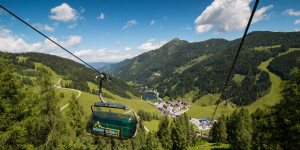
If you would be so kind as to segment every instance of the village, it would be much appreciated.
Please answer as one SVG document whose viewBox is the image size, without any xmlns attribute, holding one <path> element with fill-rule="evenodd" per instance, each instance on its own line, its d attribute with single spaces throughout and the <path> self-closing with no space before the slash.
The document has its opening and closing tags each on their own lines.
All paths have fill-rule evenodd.
<svg viewBox="0 0 300 150">
<path fill-rule="evenodd" d="M 162 112 L 160 113 L 162 113 L 170 117 L 174 117 L 172 118 L 178 117 L 182 114 L 188 111 L 190 106 L 190 103 L 179 99 L 174 103 L 174 102 L 160 100 L 160 101 L 154 103 L 153 106 L 154 106 Z M 203 117 L 201 119 L 191 118 L 190 121 L 193 124 L 197 127 L 198 131 L 209 131 L 213 126 L 214 123 L 218 121 L 211 118 L 207 118 Z M 195 134 L 191 135 L 188 136 L 195 136 Z M 201 135 L 204 136 L 206 135 Z M 207 132 L 203 132 L 205 133 Z"/>
<path fill-rule="evenodd" d="M 188 111 L 190 106 L 190 103 L 187 102 L 179 99 L 174 103 L 174 102 L 160 100 L 160 101 L 154 103 L 153 105 L 158 109 L 164 114 L 170 117 L 172 117 L 174 118 L 179 116 L 184 113 Z"/>
<path fill-rule="evenodd" d="M 191 104 L 190 103 L 180 99 L 178 99 L 174 102 L 169 101 L 165 101 L 158 97 L 158 95 L 159 95 L 157 91 L 154 91 L 156 98 L 158 98 L 160 100 L 154 103 L 150 103 L 150 102 L 146 100 L 144 101 L 152 105 L 158 109 L 160 110 L 160 112 L 169 117 L 174 117 L 172 118 L 178 117 L 189 110 Z M 207 118 L 203 117 L 199 119 L 193 118 L 190 119 L 190 122 L 196 126 L 199 131 L 208 131 L 212 128 L 214 123 L 218 121 L 212 118 Z"/>
</svg>

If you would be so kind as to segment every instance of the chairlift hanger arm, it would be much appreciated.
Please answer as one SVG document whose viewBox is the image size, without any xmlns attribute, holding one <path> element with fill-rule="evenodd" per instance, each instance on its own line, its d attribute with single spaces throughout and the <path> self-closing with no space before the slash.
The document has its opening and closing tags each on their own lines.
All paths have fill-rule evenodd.
<svg viewBox="0 0 300 150">
<path fill-rule="evenodd" d="M 101 74 L 96 76 L 96 79 L 100 79 L 98 87 L 99 89 L 99 95 L 101 102 L 98 102 L 91 106 L 92 112 L 93 110 L 92 106 L 93 108 L 93 106 L 96 107 L 102 107 L 117 108 L 126 110 L 126 105 L 118 103 L 110 102 L 106 102 L 103 100 L 102 93 L 102 85 L 103 80 L 110 80 L 110 79 L 105 73 L 101 73 Z"/>
</svg>

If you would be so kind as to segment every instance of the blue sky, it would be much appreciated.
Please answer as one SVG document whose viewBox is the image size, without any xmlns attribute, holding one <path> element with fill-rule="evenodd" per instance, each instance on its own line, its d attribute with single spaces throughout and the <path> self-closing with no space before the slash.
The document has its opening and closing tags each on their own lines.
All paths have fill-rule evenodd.
<svg viewBox="0 0 300 150">
<path fill-rule="evenodd" d="M 212 38 L 223 38 L 228 40 L 232 40 L 241 37 L 251 12 L 254 2 L 253 0 L 104 0 L 69 0 L 65 1 L 57 0 L 2 0 L 0 4 L 8 9 L 65 47 L 79 57 L 88 62 L 116 62 L 133 57 L 150 50 L 156 49 L 174 38 L 178 38 L 192 42 L 197 42 L 206 40 Z M 4 11 L 0 9 L 0 50 L 10 52 L 27 52 L 32 51 L 52 54 L 67 58 L 74 59 L 68 54 Z M 289 32 L 300 31 L 300 0 L 261 0 L 259 4 L 252 24 L 249 31 L 266 31 Z"/>
</svg>

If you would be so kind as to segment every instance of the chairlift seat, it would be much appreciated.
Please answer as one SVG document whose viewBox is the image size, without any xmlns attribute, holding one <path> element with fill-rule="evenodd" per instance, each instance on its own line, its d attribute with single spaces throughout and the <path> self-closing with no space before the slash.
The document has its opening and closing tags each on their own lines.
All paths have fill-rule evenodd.
<svg viewBox="0 0 300 150">
<path fill-rule="evenodd" d="M 94 134 L 100 135 L 117 138 L 126 139 L 131 138 L 136 134 L 137 130 L 136 131 L 138 121 L 137 120 L 135 116 L 128 114 L 119 113 L 103 111 L 93 111 L 89 119 L 89 121 L 87 127 L 87 132 Z"/>
</svg>

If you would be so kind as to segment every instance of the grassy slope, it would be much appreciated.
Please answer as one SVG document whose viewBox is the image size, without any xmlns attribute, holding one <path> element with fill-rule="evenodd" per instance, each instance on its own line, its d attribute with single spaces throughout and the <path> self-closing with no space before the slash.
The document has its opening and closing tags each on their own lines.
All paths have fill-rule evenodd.
<svg viewBox="0 0 300 150">
<path fill-rule="evenodd" d="M 191 68 L 192 66 L 204 60 L 210 56 L 211 55 L 205 55 L 201 56 L 193 60 L 192 60 L 187 64 L 176 69 L 175 72 L 182 73 L 187 69 Z"/>
<path fill-rule="evenodd" d="M 277 48 L 281 46 L 282 45 L 275 45 L 273 46 L 266 46 L 254 47 L 254 50 L 259 51 L 269 51 L 271 47 L 272 48 Z"/>
<path fill-rule="evenodd" d="M 280 90 L 281 92 L 280 83 L 281 85 L 281 81 L 280 77 L 279 77 L 272 73 L 268 71 L 267 67 L 269 64 L 274 58 L 270 58 L 270 59 L 264 62 L 263 61 L 259 67 L 259 69 L 263 70 L 268 72 L 270 76 L 270 80 L 272 84 L 269 90 L 270 90 L 269 93 L 264 96 L 260 98 L 259 99 L 248 106 L 245 106 L 249 111 L 251 113 L 255 111 L 256 109 L 261 108 L 265 108 L 269 106 L 271 106 L 280 101 L 281 97 Z"/>
<path fill-rule="evenodd" d="M 79 93 L 73 90 L 61 88 L 62 89 L 57 89 L 57 97 L 58 95 L 58 98 L 60 93 L 64 93 L 64 98 L 60 98 L 59 105 L 60 108 L 66 105 L 67 103 L 68 105 L 68 101 L 71 100 L 72 94 L 76 95 L 75 96 L 76 98 Z"/>
<path fill-rule="evenodd" d="M 138 98 L 134 96 L 130 93 L 127 93 L 133 98 L 131 99 L 126 99 L 118 96 L 111 93 L 105 89 L 103 89 L 103 93 L 109 94 L 115 98 L 115 100 L 105 98 L 105 101 L 117 102 L 118 103 L 126 104 L 128 108 L 132 108 L 136 113 L 139 109 L 143 109 L 143 110 L 157 115 L 161 117 L 162 115 L 157 109 L 149 104 L 142 101 Z M 82 93 L 80 97 L 78 99 L 84 110 L 86 118 L 88 118 L 91 112 L 91 107 L 95 102 L 99 102 L 99 96 L 84 92 L 80 92 Z M 70 89 L 59 88 L 61 89 L 57 89 L 57 94 L 58 98 L 61 92 L 64 93 L 64 98 L 60 98 L 59 105 L 59 107 L 65 106 L 71 98 L 72 94 L 78 95 L 78 92 Z M 34 63 L 36 68 L 39 67 L 44 67 L 49 71 L 52 73 L 52 81 L 53 85 L 57 83 L 61 77 L 64 77 L 57 74 L 50 68 L 40 63 Z M 158 127 L 158 122 L 157 120 L 153 120 L 153 121 L 145 123 L 148 129 L 150 130 L 154 130 L 156 131 Z M 88 82 L 89 87 L 92 89 L 96 89 L 99 87 L 95 84 L 90 82 Z M 123 110 L 117 109 L 111 109 L 112 111 L 117 112 L 123 113 L 128 112 Z M 70 81 L 68 80 L 60 80 L 64 83 L 70 83 Z M 67 106 L 66 108 L 61 111 L 63 112 L 67 112 L 65 111 L 69 108 Z M 109 111 L 109 109 L 105 108 L 100 108 L 105 111 Z M 35 79 L 35 77 L 30 77 L 31 79 Z M 59 83 L 58 86 L 62 86 Z M 133 113 L 128 113 L 131 114 Z"/>
<path fill-rule="evenodd" d="M 201 146 L 200 144 L 200 140 L 199 140 L 197 145 L 195 147 L 191 147 L 191 150 L 200 150 L 198 149 L 202 150 L 206 150 L 217 149 L 229 149 L 230 145 L 228 144 L 224 144 L 218 145 L 215 143 L 210 143 L 204 140 L 203 141 Z"/>
<path fill-rule="evenodd" d="M 272 106 L 280 101 L 281 97 L 280 90 L 281 92 L 281 84 L 282 80 L 279 77 L 272 73 L 268 71 L 267 67 L 269 64 L 274 58 L 270 58 L 270 59 L 264 62 L 262 62 L 258 68 L 267 71 L 270 75 L 270 79 L 272 84 L 269 90 L 269 93 L 259 99 L 250 105 L 243 107 L 248 109 L 250 113 L 254 112 L 257 108 L 265 108 L 269 106 Z M 190 116 L 194 118 L 206 117 L 211 118 L 215 109 L 216 105 L 213 105 L 215 101 L 213 97 L 217 98 L 221 96 L 218 94 L 209 94 L 202 97 L 194 103 L 192 103 L 190 110 L 186 113 Z M 230 115 L 234 110 L 234 109 L 227 105 L 226 106 L 224 101 L 219 106 L 216 113 L 215 118 L 217 118 L 222 114 L 226 115 Z M 294 51 L 300 50 L 300 48 L 290 48 L 287 52 L 279 54 L 277 57 Z M 183 99 L 187 101 L 191 101 L 191 98 L 187 98 L 193 96 L 193 92 L 189 92 L 191 93 L 187 93 Z M 274 46 L 266 47 L 264 48 L 267 49 L 274 47 L 278 47 L 278 45 Z M 263 50 L 263 48 L 257 46 L 256 50 Z M 203 107 L 202 107 L 202 104 L 208 105 Z M 242 78 L 238 79 L 242 81 Z"/>
<path fill-rule="evenodd" d="M 126 107 L 133 109 L 136 113 L 139 109 L 143 109 L 143 110 L 159 116 L 162 116 L 162 114 L 154 107 L 142 101 L 139 98 L 135 97 L 131 98 L 133 99 L 128 99 L 122 98 L 118 96 L 114 95 L 115 100 L 110 99 L 106 98 L 104 99 L 105 101 L 114 102 L 125 104 L 128 106 Z M 94 105 L 95 102 L 99 102 L 100 100 L 98 96 L 84 92 L 82 92 L 81 96 L 78 98 L 80 103 L 82 106 L 85 113 L 86 118 L 89 117 L 89 116 L 91 112 L 91 105 Z M 152 120 L 154 121 L 148 122 L 147 121 L 146 125 L 149 130 L 157 130 L 157 126 L 158 124 L 156 120 Z M 129 112 L 119 109 L 101 108 L 101 110 L 106 111 L 112 111 L 122 113 Z M 104 89 L 104 91 L 109 92 Z M 128 114 L 132 114 L 131 112 Z M 95 109 L 94 106 L 93 109 Z"/>
<path fill-rule="evenodd" d="M 143 122 L 146 127 L 151 131 L 151 130 L 156 131 L 158 131 L 159 120 L 151 120 L 153 121 L 148 122 L 150 121 L 145 121 Z"/>
<path fill-rule="evenodd" d="M 245 77 L 245 75 L 235 74 L 233 79 L 237 84 L 241 84 Z"/>
<path fill-rule="evenodd" d="M 265 108 L 269 106 L 272 106 L 279 102 L 282 97 L 280 93 L 281 91 L 281 84 L 282 80 L 277 76 L 269 71 L 267 68 L 267 67 L 269 64 L 274 58 L 270 58 L 270 59 L 266 61 L 261 63 L 261 64 L 258 68 L 260 69 L 268 72 L 270 76 L 270 79 L 272 84 L 270 90 L 270 92 L 263 97 L 259 99 L 253 103 L 248 106 L 244 106 L 249 110 L 250 113 L 254 112 L 257 108 Z M 300 50 L 300 48 L 290 48 L 289 51 L 282 53 L 276 57 L 281 56 L 294 51 Z"/>
</svg>

